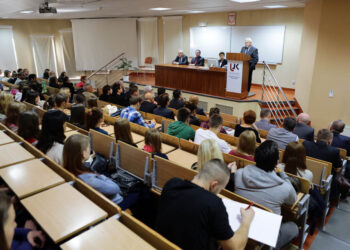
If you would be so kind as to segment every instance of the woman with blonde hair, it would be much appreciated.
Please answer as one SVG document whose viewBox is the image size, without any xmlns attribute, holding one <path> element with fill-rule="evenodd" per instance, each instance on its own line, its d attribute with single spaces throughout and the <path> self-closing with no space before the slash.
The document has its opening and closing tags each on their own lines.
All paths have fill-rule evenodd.
<svg viewBox="0 0 350 250">
<path fill-rule="evenodd" d="M 192 169 L 198 170 L 199 171 L 204 164 L 209 161 L 213 159 L 218 159 L 223 160 L 223 154 L 216 141 L 211 139 L 207 139 L 202 141 L 202 142 L 199 146 L 197 155 L 198 159 L 198 162 L 192 165 Z"/>
<path fill-rule="evenodd" d="M 254 155 L 256 147 L 256 137 L 254 132 L 250 130 L 246 130 L 240 134 L 239 139 L 238 145 L 237 149 L 233 150 L 230 151 L 229 154 L 242 158 L 246 159 L 250 161 L 254 161 Z"/>
<path fill-rule="evenodd" d="M 17 133 L 18 128 L 18 124 L 20 113 L 24 112 L 26 109 L 26 105 L 22 103 L 15 102 L 11 102 L 13 103 L 10 103 L 7 109 L 6 118 L 4 121 L 4 125 L 8 127 L 12 131 Z"/>
<path fill-rule="evenodd" d="M 128 120 L 124 118 L 120 118 L 118 119 L 117 119 L 114 125 L 114 131 L 115 137 L 117 141 L 121 141 L 133 146 L 136 147 L 138 146 L 134 143 L 133 138 L 131 132 L 129 120 Z"/>
<path fill-rule="evenodd" d="M 9 93 L 5 92 L 1 92 L 0 95 L 0 122 L 2 122 L 5 118 L 6 120 L 6 115 L 8 107 L 11 102 L 13 102 L 13 95 Z"/>
</svg>

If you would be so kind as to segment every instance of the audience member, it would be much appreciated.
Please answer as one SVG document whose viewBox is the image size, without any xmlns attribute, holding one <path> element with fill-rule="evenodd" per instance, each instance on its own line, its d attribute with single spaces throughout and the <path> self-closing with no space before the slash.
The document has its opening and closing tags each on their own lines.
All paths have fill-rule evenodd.
<svg viewBox="0 0 350 250">
<path fill-rule="evenodd" d="M 90 110 L 92 111 L 88 111 L 86 115 L 86 129 L 89 131 L 91 129 L 95 130 L 106 135 L 108 135 L 108 132 L 100 128 L 101 125 L 104 121 L 104 116 L 102 110 L 95 107 Z"/>
<path fill-rule="evenodd" d="M 19 83 L 23 84 L 26 84 L 27 83 L 26 78 L 27 77 L 25 77 L 23 72 L 19 72 L 17 75 L 17 78 L 14 84 L 19 85 L 21 84 Z"/>
<path fill-rule="evenodd" d="M 35 146 L 37 144 L 40 131 L 39 126 L 39 118 L 37 114 L 33 111 L 25 111 L 21 113 L 20 112 L 18 123 L 18 135 L 20 136 L 28 142 Z"/>
<path fill-rule="evenodd" d="M 141 97 L 135 96 L 134 96 L 130 98 L 130 106 L 126 108 L 123 109 L 121 113 L 120 118 L 125 118 L 129 120 L 131 122 L 136 123 L 142 126 L 149 128 L 153 128 L 155 125 L 155 121 L 153 121 L 149 123 L 146 122 L 140 112 L 138 112 L 139 109 L 141 105 L 141 101 L 142 101 Z"/>
<path fill-rule="evenodd" d="M 49 72 L 44 72 L 42 77 L 43 79 L 48 80 L 50 76 Z"/>
<path fill-rule="evenodd" d="M 83 88 L 84 90 L 84 92 L 82 93 L 85 97 L 87 99 L 91 97 L 92 96 L 96 97 L 97 96 L 93 93 L 94 91 L 91 84 L 85 84 Z"/>
<path fill-rule="evenodd" d="M 117 141 L 121 141 L 126 143 L 135 147 L 137 147 L 138 146 L 134 143 L 133 138 L 131 133 L 130 124 L 128 120 L 124 118 L 118 118 L 115 123 L 114 126 L 114 133 L 116 140 Z"/>
<path fill-rule="evenodd" d="M 16 102 L 11 102 L 8 106 L 5 120 L 4 121 L 4 125 L 14 132 L 17 132 L 18 128 L 18 122 L 20 114 L 26 110 L 26 108 L 25 104 Z"/>
<path fill-rule="evenodd" d="M 128 102 L 126 102 L 126 98 L 124 92 L 124 90 L 122 86 L 118 81 L 117 83 L 113 84 L 112 89 L 112 93 L 111 102 L 117 105 L 122 106 L 127 106 Z"/>
<path fill-rule="evenodd" d="M 189 102 L 190 102 L 195 104 L 197 108 L 196 110 L 196 114 L 204 116 L 206 116 L 206 115 L 203 109 L 199 107 L 198 108 L 199 100 L 198 96 L 194 95 L 192 95 L 191 97 L 190 95 Z"/>
<path fill-rule="evenodd" d="M 253 208 L 246 210 L 242 207 L 240 210 L 242 221 L 241 225 L 235 233 L 232 231 L 226 210 L 221 198 L 217 196 L 227 184 L 231 173 L 224 162 L 216 159 L 205 163 L 200 172 L 196 175 L 192 181 L 182 180 L 178 178 L 170 179 L 165 185 L 162 191 L 156 224 L 156 229 L 159 233 L 178 246 L 183 249 L 218 249 L 218 245 L 224 249 L 244 249 L 247 242 L 250 224 L 254 216 L 254 212 Z"/>
<path fill-rule="evenodd" d="M 305 148 L 306 152 L 306 155 L 311 157 L 332 163 L 333 173 L 334 174 L 340 170 L 342 166 L 342 162 L 339 153 L 339 149 L 335 147 L 331 146 L 333 138 L 333 135 L 330 130 L 326 129 L 321 129 L 320 131 L 319 129 L 317 136 L 317 140 L 316 142 L 312 141 L 304 141 L 303 144 Z"/>
<path fill-rule="evenodd" d="M 272 128 L 276 128 L 276 125 L 270 123 L 270 121 L 271 111 L 269 109 L 265 108 L 262 108 L 260 114 L 260 121 L 255 122 L 255 126 L 260 130 L 264 130 L 268 131 Z"/>
<path fill-rule="evenodd" d="M 70 123 L 77 126 L 81 128 L 85 128 L 85 105 L 84 107 L 85 97 L 81 94 L 76 94 L 74 104 L 72 105 L 70 111 L 71 109 Z"/>
<path fill-rule="evenodd" d="M 13 102 L 13 95 L 9 93 L 5 92 L 1 92 L 0 95 L 0 122 L 2 122 L 6 119 L 6 115 L 8 107 L 11 102 Z"/>
<path fill-rule="evenodd" d="M 10 80 L 10 76 L 11 72 L 8 70 L 5 70 L 4 73 L 4 77 L 2 79 L 3 82 L 8 82 L 9 78 Z"/>
<path fill-rule="evenodd" d="M 24 68 L 22 72 L 23 72 L 25 79 L 28 79 L 29 75 L 29 70 L 26 68 Z"/>
<path fill-rule="evenodd" d="M 8 81 L 8 83 L 15 84 L 15 83 L 17 79 L 17 73 L 18 72 L 14 71 L 11 73 L 11 77 Z"/>
<path fill-rule="evenodd" d="M 89 137 L 85 136 L 81 134 L 76 134 L 69 137 L 65 143 L 63 150 L 63 167 L 69 171 L 84 182 L 103 194 L 116 204 L 120 204 L 123 200 L 123 198 L 120 193 L 120 187 L 112 180 L 104 175 L 101 175 L 93 172 L 83 163 L 90 159 L 90 152 Z"/>
<path fill-rule="evenodd" d="M 306 151 L 303 145 L 299 142 L 293 141 L 288 144 L 283 155 L 282 163 L 280 164 L 282 169 L 286 172 L 290 173 L 294 175 L 299 176 L 310 181 L 310 183 L 312 183 L 313 177 L 313 173 L 309 170 L 306 167 Z"/>
<path fill-rule="evenodd" d="M 54 95 L 50 96 L 44 103 L 43 108 L 45 110 L 49 110 L 54 108 L 55 106 L 55 96 Z"/>
<path fill-rule="evenodd" d="M 127 93 L 125 95 L 125 100 L 126 106 L 129 106 L 130 104 L 130 98 L 136 96 L 136 97 L 139 96 L 139 92 L 138 87 L 134 84 L 129 84 L 129 89 Z"/>
<path fill-rule="evenodd" d="M 155 100 L 158 104 L 158 99 L 162 94 L 166 93 L 166 89 L 162 87 L 159 87 L 157 90 L 157 97 L 156 95 Z"/>
<path fill-rule="evenodd" d="M 258 131 L 254 124 L 256 119 L 256 113 L 252 110 L 247 110 L 249 111 L 245 111 L 243 115 L 243 124 L 237 124 L 235 127 L 235 131 L 234 135 L 235 137 L 239 137 L 241 133 L 248 130 L 254 132 L 256 137 L 256 141 L 257 143 L 261 143 L 261 139 L 260 139 Z"/>
<path fill-rule="evenodd" d="M 57 77 L 53 76 L 54 77 L 50 77 L 49 80 L 49 86 L 55 88 L 60 88 L 60 86 L 59 86 Z"/>
<path fill-rule="evenodd" d="M 144 96 L 144 100 L 141 105 L 140 107 L 140 111 L 148 113 L 153 113 L 154 109 L 156 109 L 158 105 L 154 104 L 154 94 L 151 92 L 146 92 Z"/>
<path fill-rule="evenodd" d="M 286 117 L 283 122 L 283 128 L 271 128 L 267 136 L 267 140 L 271 140 L 277 143 L 279 148 L 283 150 L 284 150 L 289 142 L 295 141 L 299 141 L 299 140 L 298 136 L 293 133 L 294 129 L 296 125 L 296 121 L 295 118 L 290 117 Z"/>
<path fill-rule="evenodd" d="M 237 194 L 255 202 L 270 209 L 277 214 L 281 214 L 281 205 L 285 204 L 290 206 L 294 204 L 297 198 L 296 193 L 286 174 L 280 170 L 278 174 L 274 171 L 277 166 L 279 158 L 279 152 L 277 143 L 267 140 L 256 149 L 255 156 L 256 165 L 249 165 L 236 171 L 234 178 L 235 182 L 235 190 L 231 190 Z M 285 246 L 298 236 L 299 232 L 297 225 L 293 222 L 283 222 L 281 226 L 277 243 L 276 248 L 279 249 Z"/>
<path fill-rule="evenodd" d="M 69 116 L 64 113 L 64 111 L 68 102 L 68 96 L 64 93 L 59 93 L 55 96 L 54 101 L 55 101 L 54 108 L 54 109 L 60 111 L 62 116 L 65 117 L 65 121 L 67 121 L 69 120 Z"/>
<path fill-rule="evenodd" d="M 94 95 L 92 95 L 88 97 L 87 102 L 87 108 L 90 109 L 95 108 L 93 107 L 98 107 L 98 100 L 96 96 Z"/>
<path fill-rule="evenodd" d="M 202 141 L 198 148 L 197 157 L 198 161 L 191 166 L 191 168 L 195 170 L 200 171 L 203 165 L 207 162 L 214 159 L 218 159 L 222 161 L 224 161 L 222 152 L 218 145 L 216 141 L 211 139 L 207 139 Z"/>
<path fill-rule="evenodd" d="M 38 92 L 34 91 L 35 90 L 30 89 L 26 94 L 25 100 L 24 101 L 33 105 L 36 105 L 34 106 L 40 107 L 39 100 L 40 102 L 40 98 Z"/>
<path fill-rule="evenodd" d="M 70 102 L 72 101 L 74 93 L 75 93 L 75 89 L 74 88 L 73 83 L 71 83 L 69 77 L 67 76 L 66 75 L 63 79 L 62 87 L 64 87 L 69 88 L 70 92 Z"/>
<path fill-rule="evenodd" d="M 148 93 L 152 93 L 153 95 L 153 87 L 151 85 L 148 85 L 144 86 L 144 87 L 143 91 L 144 89 L 144 94 L 143 95 L 147 94 Z"/>
<path fill-rule="evenodd" d="M 220 109 L 216 107 L 212 107 L 209 112 L 209 117 L 210 117 L 214 114 L 218 114 L 219 116 L 220 112 Z M 208 120 L 201 122 L 200 128 L 201 127 L 207 129 L 209 129 L 209 118 Z M 222 133 L 227 134 L 226 130 L 222 127 L 220 131 L 220 133 Z"/>
<path fill-rule="evenodd" d="M 59 82 L 63 83 L 65 77 L 67 77 L 67 76 L 66 72 L 62 72 L 59 77 L 58 79 L 58 83 Z"/>
<path fill-rule="evenodd" d="M 37 79 L 37 76 L 35 74 L 31 74 L 28 76 L 28 80 L 26 85 L 25 83 L 24 86 L 29 86 L 29 88 L 35 91 L 39 94 L 41 94 L 43 90 L 42 84 L 39 83 Z M 22 83 L 18 84 L 21 86 Z"/>
<path fill-rule="evenodd" d="M 177 121 L 175 121 L 170 124 L 169 125 L 167 130 L 166 133 L 173 136 L 187 140 L 191 140 L 194 141 L 195 133 L 193 129 L 189 124 L 190 116 L 190 112 L 187 108 L 183 107 L 184 108 L 180 108 L 177 112 Z"/>
<path fill-rule="evenodd" d="M 337 120 L 332 122 L 330 129 L 333 134 L 332 146 L 335 147 L 342 148 L 346 150 L 347 150 L 347 156 L 350 156 L 350 137 L 341 134 L 344 132 L 345 124 L 342 120 Z"/>
<path fill-rule="evenodd" d="M 17 228 L 15 218 L 16 220 L 16 213 L 11 199 L 5 192 L 1 191 L 0 194 L 0 245 L 1 249 L 8 250 L 10 249 L 15 250 L 23 250 L 40 249 L 44 247 L 46 239 L 42 231 L 26 228 Z"/>
<path fill-rule="evenodd" d="M 102 94 L 99 98 L 99 100 L 107 102 L 111 102 L 112 93 L 112 89 L 109 85 L 105 85 L 102 89 Z"/>
<path fill-rule="evenodd" d="M 161 134 L 160 133 L 157 129 L 153 128 L 151 128 L 147 130 L 145 136 L 145 144 L 143 150 L 147 152 L 152 153 L 152 157 L 154 156 L 158 156 L 164 158 L 164 159 L 168 159 L 167 155 L 163 153 L 162 152 L 161 148 L 162 148 Z"/>
<path fill-rule="evenodd" d="M 211 139 L 215 140 L 218 144 L 222 152 L 228 154 L 231 150 L 231 149 L 227 143 L 227 142 L 219 138 L 218 138 L 217 134 L 218 134 L 222 126 L 222 121 L 223 121 L 221 116 L 217 114 L 213 114 L 209 119 L 210 119 L 209 124 L 209 129 L 207 130 L 200 128 L 195 132 L 195 138 L 194 142 L 200 145 L 204 139 Z"/>
<path fill-rule="evenodd" d="M 304 113 L 300 113 L 297 117 L 297 123 L 295 128 L 293 132 L 295 134 L 301 139 L 312 141 L 314 141 L 314 130 L 312 127 L 308 126 L 309 121 L 310 123 L 310 118 L 308 114 Z"/>
<path fill-rule="evenodd" d="M 250 130 L 246 130 L 240 134 L 237 149 L 231 150 L 229 154 L 242 158 L 246 159 L 250 161 L 254 161 L 254 155 L 256 147 L 256 137 L 254 132 Z"/>
<path fill-rule="evenodd" d="M 191 113 L 190 115 L 190 119 L 189 124 L 197 126 L 200 126 L 201 125 L 201 121 L 196 117 L 197 105 L 191 102 L 185 102 L 184 108 L 185 107 L 189 109 Z"/>
<path fill-rule="evenodd" d="M 170 103 L 169 106 L 169 107 L 177 110 L 183 107 L 184 107 L 184 102 L 182 97 L 181 90 L 179 89 L 177 89 L 173 91 L 173 98 Z"/>
<path fill-rule="evenodd" d="M 158 101 L 159 107 L 154 109 L 153 112 L 156 116 L 157 115 L 167 118 L 172 119 L 174 119 L 174 115 L 173 111 L 167 108 L 169 104 L 169 95 L 166 93 L 165 93 L 159 97 Z"/>
<path fill-rule="evenodd" d="M 56 162 L 61 165 L 63 164 L 62 159 L 63 146 L 65 138 L 64 129 L 64 125 L 67 120 L 67 117 L 61 110 L 51 109 L 46 112 L 43 117 L 42 122 L 42 127 L 41 131 L 37 145 L 37 148 L 49 157 Z M 57 100 L 57 96 L 59 95 L 58 93 L 55 99 Z"/>
<path fill-rule="evenodd" d="M 80 77 L 80 82 L 76 84 L 76 87 L 79 88 L 84 88 L 84 84 L 85 85 L 87 81 L 87 77 L 85 75 Z"/>
</svg>

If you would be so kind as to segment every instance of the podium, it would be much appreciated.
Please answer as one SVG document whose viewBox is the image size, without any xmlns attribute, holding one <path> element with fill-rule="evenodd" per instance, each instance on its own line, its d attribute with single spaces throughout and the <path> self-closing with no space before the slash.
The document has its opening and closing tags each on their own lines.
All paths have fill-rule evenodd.
<svg viewBox="0 0 350 250">
<path fill-rule="evenodd" d="M 228 62 L 227 66 L 226 81 L 226 89 L 225 96 L 230 97 L 241 99 L 245 99 L 248 95 L 248 89 L 249 67 L 249 62 L 251 58 L 250 56 L 242 53 L 227 53 L 226 58 Z"/>
</svg>

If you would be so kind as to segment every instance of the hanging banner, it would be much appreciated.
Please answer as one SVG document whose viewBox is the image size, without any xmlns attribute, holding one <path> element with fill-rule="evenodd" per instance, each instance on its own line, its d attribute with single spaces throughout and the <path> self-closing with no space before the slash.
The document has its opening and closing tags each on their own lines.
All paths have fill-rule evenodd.
<svg viewBox="0 0 350 250">
<path fill-rule="evenodd" d="M 242 92 L 242 86 L 243 66 L 243 61 L 228 61 L 227 70 L 226 90 L 227 92 L 240 93 Z"/>
</svg>

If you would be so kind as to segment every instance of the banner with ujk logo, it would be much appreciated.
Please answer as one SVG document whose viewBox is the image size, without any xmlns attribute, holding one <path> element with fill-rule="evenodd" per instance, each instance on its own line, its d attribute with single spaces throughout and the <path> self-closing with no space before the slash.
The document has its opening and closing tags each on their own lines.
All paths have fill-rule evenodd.
<svg viewBox="0 0 350 250">
<path fill-rule="evenodd" d="M 243 61 L 228 61 L 227 72 L 226 91 L 229 92 L 237 93 L 241 93 L 242 87 L 243 65 Z"/>
</svg>

